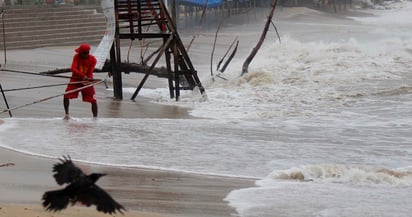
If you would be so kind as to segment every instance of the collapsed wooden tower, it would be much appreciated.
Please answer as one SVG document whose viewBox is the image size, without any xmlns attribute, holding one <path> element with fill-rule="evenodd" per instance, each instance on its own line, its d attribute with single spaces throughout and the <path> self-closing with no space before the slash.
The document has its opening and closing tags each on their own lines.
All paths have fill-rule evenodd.
<svg viewBox="0 0 412 217">
<path fill-rule="evenodd" d="M 121 62 L 120 47 L 120 40 L 127 39 L 131 40 L 154 39 L 162 39 L 160 50 L 143 77 L 130 100 L 134 100 L 158 62 L 163 55 L 165 56 L 166 68 L 167 68 L 170 97 L 179 100 L 180 90 L 193 89 L 197 86 L 201 93 L 205 91 L 199 79 L 196 71 L 177 32 L 176 27 L 162 0 L 115 0 L 115 11 L 116 27 L 115 42 L 111 52 L 111 62 L 114 85 L 114 95 L 116 99 L 122 99 L 122 84 L 120 66 Z"/>
</svg>

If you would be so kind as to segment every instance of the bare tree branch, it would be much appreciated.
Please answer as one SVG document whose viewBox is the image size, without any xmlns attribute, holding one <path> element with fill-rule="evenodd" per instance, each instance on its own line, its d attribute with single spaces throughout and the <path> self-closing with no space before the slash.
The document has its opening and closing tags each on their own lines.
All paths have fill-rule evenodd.
<svg viewBox="0 0 412 217">
<path fill-rule="evenodd" d="M 222 24 L 223 24 L 223 19 L 222 19 L 219 25 L 218 26 L 218 27 L 215 34 L 214 42 L 211 54 L 210 67 L 211 76 L 213 76 L 213 58 L 216 45 L 216 44 L 218 33 L 220 29 Z"/>
<path fill-rule="evenodd" d="M 273 21 L 271 21 L 272 24 L 278 37 L 279 41 L 280 45 L 281 43 L 281 39 L 276 26 L 275 25 Z"/>
<path fill-rule="evenodd" d="M 232 48 L 233 46 L 236 42 L 237 40 L 238 42 L 238 38 L 237 36 L 229 47 L 226 52 L 221 59 L 218 64 L 216 68 L 216 70 L 219 70 L 220 66 L 225 58 L 226 58 L 227 55 Z"/>
<path fill-rule="evenodd" d="M 4 167 L 13 166 L 16 164 L 12 163 L 6 163 L 4 164 L 0 164 L 0 167 Z"/>
<path fill-rule="evenodd" d="M 247 58 L 244 63 L 242 67 L 242 71 L 241 76 L 248 72 L 248 69 L 249 65 L 259 50 L 262 45 L 264 41 L 272 19 L 278 0 L 274 0 L 273 4 L 272 2 L 271 10 L 268 17 L 261 35 L 260 39 L 257 44 Z"/>
<path fill-rule="evenodd" d="M 127 54 L 127 61 L 129 64 L 129 59 L 132 46 L 133 46 L 133 41 L 135 40 L 130 40 L 130 43 L 129 48 Z"/>
<path fill-rule="evenodd" d="M 198 33 L 203 22 L 204 18 L 205 17 L 208 4 L 208 0 L 206 0 L 205 4 L 203 8 L 202 14 L 198 24 L 196 32 L 194 33 L 192 38 L 186 49 L 187 51 L 188 53 L 190 49 L 196 37 L 196 36 Z"/>
<path fill-rule="evenodd" d="M 147 65 L 147 64 L 150 60 L 152 58 L 158 53 L 159 53 L 162 47 L 158 47 L 158 49 L 157 49 L 148 56 L 147 58 L 143 60 L 142 65 Z"/>
<path fill-rule="evenodd" d="M 231 61 L 235 55 L 236 54 L 239 42 L 239 40 L 237 40 L 236 45 L 233 51 L 226 62 L 225 63 L 220 71 L 221 72 L 223 73 L 227 67 L 228 65 Z"/>
</svg>

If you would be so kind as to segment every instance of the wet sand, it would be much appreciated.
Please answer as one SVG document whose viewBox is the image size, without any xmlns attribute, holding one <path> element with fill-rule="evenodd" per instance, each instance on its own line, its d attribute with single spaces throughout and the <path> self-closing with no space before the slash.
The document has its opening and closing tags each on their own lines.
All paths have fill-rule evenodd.
<svg viewBox="0 0 412 217">
<path fill-rule="evenodd" d="M 168 171 L 136 168 L 114 167 L 76 162 L 86 173 L 95 172 L 107 173 L 108 175 L 99 180 L 98 185 L 105 189 L 120 203 L 128 209 L 127 216 L 154 216 L 152 215 L 142 215 L 137 212 L 153 213 L 162 216 L 231 216 L 235 211 L 229 207 L 223 199 L 231 190 L 254 185 L 254 180 L 248 179 L 192 174 Z M 55 182 L 52 176 L 52 165 L 58 160 L 28 155 L 2 148 L 0 152 L 1 163 L 14 163 L 14 166 L 0 168 L 1 177 L 0 182 L 0 214 L 6 210 L 15 210 L 21 216 L 25 216 L 26 208 L 41 216 L 51 216 L 41 209 L 41 196 L 45 191 L 61 188 Z M 96 213 L 95 207 L 83 208 L 76 206 L 62 211 L 59 215 L 53 214 L 52 216 L 69 216 L 76 213 L 80 213 L 84 216 L 89 213 Z"/>
<path fill-rule="evenodd" d="M 29 205 L 0 205 L 0 216 L 15 217 L 29 217 L 33 216 L 40 217 L 75 217 L 79 216 L 98 217 L 104 217 L 108 215 L 97 212 L 86 208 L 80 207 L 76 207 L 71 210 L 58 213 L 48 213 L 44 212 L 43 208 L 39 206 Z M 121 216 L 128 217 L 161 217 L 165 215 L 160 215 L 151 213 L 141 212 L 128 212 L 123 215 L 119 214 L 109 215 L 115 217 Z"/>
</svg>

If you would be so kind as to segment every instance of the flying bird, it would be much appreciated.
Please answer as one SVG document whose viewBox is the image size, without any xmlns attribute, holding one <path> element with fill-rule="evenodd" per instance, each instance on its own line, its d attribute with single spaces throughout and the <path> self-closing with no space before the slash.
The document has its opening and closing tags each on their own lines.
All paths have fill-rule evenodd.
<svg viewBox="0 0 412 217">
<path fill-rule="evenodd" d="M 68 204 L 74 205 L 77 201 L 87 206 L 96 205 L 96 209 L 104 213 L 111 214 L 115 213 L 117 211 L 123 214 L 125 208 L 117 202 L 104 190 L 95 184 L 99 178 L 106 175 L 101 173 L 93 173 L 89 175 L 84 174 L 81 169 L 74 165 L 69 155 L 59 159 L 61 162 L 57 163 L 53 166 L 54 178 L 59 185 L 68 184 L 64 189 L 45 192 L 42 197 L 43 203 L 42 203 L 46 210 L 56 212 L 67 208 Z"/>
</svg>

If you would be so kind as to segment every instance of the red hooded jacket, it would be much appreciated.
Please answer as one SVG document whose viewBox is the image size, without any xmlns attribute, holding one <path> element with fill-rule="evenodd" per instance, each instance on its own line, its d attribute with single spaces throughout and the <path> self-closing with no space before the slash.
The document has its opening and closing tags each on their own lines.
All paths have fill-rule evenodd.
<svg viewBox="0 0 412 217">
<path fill-rule="evenodd" d="M 71 67 L 72 75 L 71 82 L 81 81 L 85 75 L 88 78 L 93 79 L 93 74 L 97 60 L 96 59 L 93 55 L 88 55 L 88 57 L 83 59 L 79 57 L 78 53 L 74 55 Z"/>
</svg>

